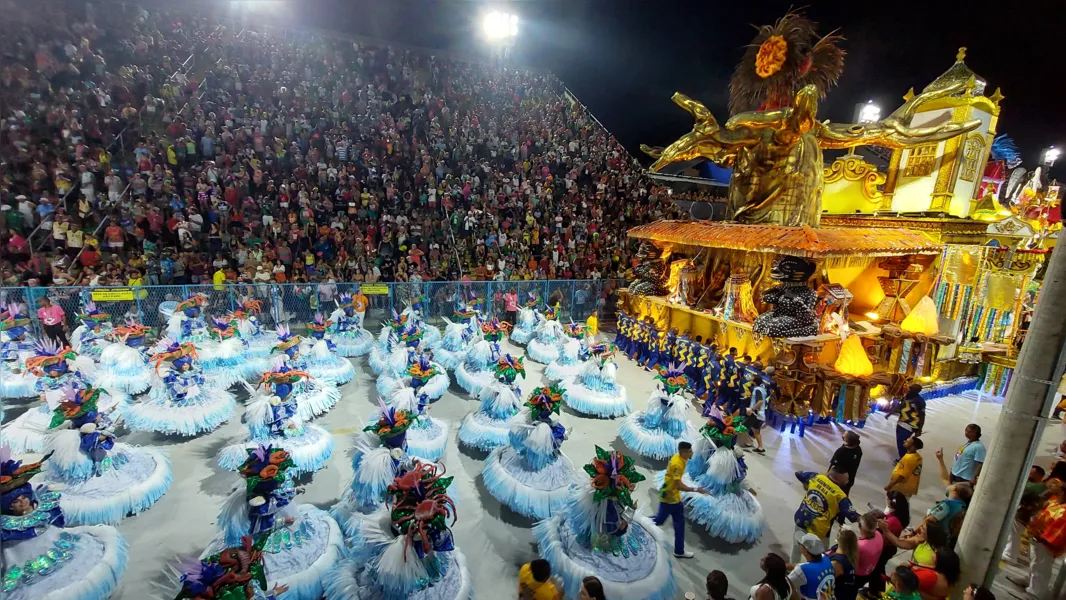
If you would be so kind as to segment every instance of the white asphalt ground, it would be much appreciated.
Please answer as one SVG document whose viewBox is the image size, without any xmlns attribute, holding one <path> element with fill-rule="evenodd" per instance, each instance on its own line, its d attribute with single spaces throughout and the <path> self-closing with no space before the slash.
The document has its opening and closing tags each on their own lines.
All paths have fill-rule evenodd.
<svg viewBox="0 0 1066 600">
<path fill-rule="evenodd" d="M 158 587 L 165 566 L 173 563 L 175 556 L 197 556 L 216 534 L 216 515 L 223 500 L 240 478 L 215 466 L 215 456 L 222 447 L 245 439 L 245 431 L 238 418 L 211 434 L 191 440 L 136 433 L 122 438 L 129 443 L 158 446 L 168 451 L 174 467 L 174 482 L 169 492 L 146 513 L 125 520 L 119 527 L 130 545 L 130 560 L 123 582 L 113 600 L 145 600 L 158 596 L 169 598 Z M 767 455 L 748 454 L 748 480 L 756 490 L 768 523 L 761 540 L 752 547 L 737 547 L 715 540 L 696 524 L 687 526 L 686 545 L 697 557 L 673 562 L 680 590 L 703 598 L 705 576 L 710 570 L 721 569 L 729 578 L 733 598 L 747 599 L 749 587 L 760 579 L 759 559 L 769 551 L 788 553 L 794 528 L 792 518 L 802 492 L 792 473 L 798 470 L 824 470 L 845 428 L 829 424 L 809 429 L 805 437 L 763 429 Z M 432 407 L 432 414 L 450 424 L 450 440 L 443 462 L 455 480 L 451 488 L 459 506 L 459 521 L 454 528 L 457 545 L 467 557 L 478 599 L 514 598 L 518 567 L 537 556 L 531 521 L 511 512 L 488 495 L 479 481 L 484 455 L 459 448 L 455 437 L 460 419 L 478 405 L 453 382 L 452 389 Z M 342 388 L 343 398 L 335 409 L 315 422 L 333 432 L 337 449 L 327 468 L 315 474 L 298 500 L 326 509 L 336 501 L 352 472 L 346 450 L 376 404 L 373 373 L 362 358 L 356 359 L 357 377 Z M 949 458 L 964 441 L 963 427 L 972 421 L 983 426 L 990 451 L 994 446 L 1000 405 L 954 397 L 930 401 L 923 452 L 926 468 L 919 495 L 912 501 L 912 518 L 916 519 L 944 494 L 935 465 L 934 449 L 942 446 Z M 875 415 L 860 432 L 864 456 L 852 497 L 859 509 L 884 505 L 883 490 L 895 458 L 894 422 Z M 578 467 L 592 458 L 595 445 L 626 450 L 617 437 L 618 419 L 612 421 L 584 418 L 564 409 L 561 422 L 572 431 L 562 450 Z M 618 374 L 638 410 L 644 407 L 654 382 L 653 376 L 623 357 Z M 1053 451 L 1066 434 L 1060 426 L 1048 428 L 1037 454 L 1037 463 L 1047 466 Z M 641 483 L 635 495 L 646 512 L 655 512 L 657 494 L 651 481 Z M 542 383 L 542 366 L 527 360 L 528 379 L 520 381 L 524 391 Z M 639 469 L 649 478 L 666 464 L 637 457 Z M 1007 583 L 998 595 L 1005 599 L 1019 590 Z M 692 423 L 699 423 L 697 408 L 691 409 Z M 21 411 L 9 406 L 10 419 Z M 510 347 L 511 353 L 522 353 L 521 347 Z"/>
</svg>

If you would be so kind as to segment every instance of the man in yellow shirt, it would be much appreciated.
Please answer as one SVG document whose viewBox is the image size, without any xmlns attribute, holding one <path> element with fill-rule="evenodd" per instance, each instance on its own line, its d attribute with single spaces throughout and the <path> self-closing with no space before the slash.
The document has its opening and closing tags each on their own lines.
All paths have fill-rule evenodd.
<svg viewBox="0 0 1066 600">
<path fill-rule="evenodd" d="M 884 488 L 886 492 L 897 491 L 909 498 L 915 495 L 918 490 L 923 464 L 923 460 L 918 451 L 923 448 L 923 442 L 916 436 L 912 435 L 904 441 L 905 454 L 896 465 L 891 475 L 889 483 Z"/>
<path fill-rule="evenodd" d="M 353 310 L 358 319 L 358 327 L 362 328 L 368 304 L 368 299 L 362 291 L 360 287 L 356 286 L 353 296 L 352 302 Z"/>
<path fill-rule="evenodd" d="M 537 559 L 522 566 L 519 573 L 518 596 L 519 600 L 561 600 L 562 596 L 557 587 L 551 579 L 551 567 L 548 561 L 541 559 Z"/>
<path fill-rule="evenodd" d="M 591 339 L 595 339 L 598 334 L 598 316 L 597 311 L 594 310 L 586 321 L 586 325 L 585 332 Z"/>
<path fill-rule="evenodd" d="M 223 284 L 227 283 L 226 282 L 226 276 L 224 271 L 222 267 L 220 267 L 212 274 L 212 280 L 214 284 L 214 290 L 221 291 L 225 289 Z"/>
<path fill-rule="evenodd" d="M 692 558 L 695 554 L 684 550 L 684 507 L 681 496 L 681 492 L 694 492 L 704 494 L 708 493 L 703 487 L 695 488 L 685 485 L 682 480 L 688 460 L 692 457 L 693 453 L 691 443 L 683 441 L 678 444 L 678 452 L 670 459 L 659 495 L 660 502 L 658 512 L 654 519 L 656 526 L 662 526 L 668 518 L 672 518 L 674 533 L 674 556 L 678 558 Z"/>
</svg>

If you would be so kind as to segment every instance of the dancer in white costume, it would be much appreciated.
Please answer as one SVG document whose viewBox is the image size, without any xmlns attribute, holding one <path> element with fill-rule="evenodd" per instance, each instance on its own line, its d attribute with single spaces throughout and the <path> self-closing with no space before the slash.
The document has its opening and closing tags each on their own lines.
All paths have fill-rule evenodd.
<svg viewBox="0 0 1066 600">
<path fill-rule="evenodd" d="M 539 304 L 539 300 L 533 292 L 527 292 L 527 298 L 523 306 L 518 310 L 517 321 L 514 328 L 511 332 L 510 337 L 511 342 L 521 345 L 527 344 L 533 337 L 537 326 L 544 317 L 535 309 Z"/>
<path fill-rule="evenodd" d="M 338 353 L 345 357 L 356 357 L 364 355 L 370 351 L 374 342 L 374 336 L 362 326 L 368 301 L 357 286 L 354 294 L 341 294 L 338 300 L 338 308 L 328 317 L 332 324 L 330 331 L 336 344 Z"/>
<path fill-rule="evenodd" d="M 386 398 L 391 397 L 392 393 L 401 387 L 408 386 L 418 387 L 420 393 L 425 394 L 431 402 L 439 399 L 450 386 L 450 379 L 442 366 L 429 358 L 430 351 L 422 346 L 421 332 L 410 322 L 400 337 L 389 358 L 387 367 L 378 378 L 376 385 L 379 395 Z"/>
<path fill-rule="evenodd" d="M 599 342 L 589 346 L 589 357 L 576 375 L 562 382 L 565 389 L 564 400 L 568 407 L 580 413 L 601 418 L 611 418 L 628 414 L 632 407 L 625 388 L 617 382 L 617 365 L 612 358 L 617 349 L 611 342 Z"/>
<path fill-rule="evenodd" d="M 507 444 L 509 439 L 510 421 L 519 411 L 523 403 L 520 389 L 515 383 L 517 376 L 525 377 L 524 357 L 514 358 L 509 353 L 498 359 L 492 367 L 497 380 L 482 389 L 480 393 L 481 406 L 478 410 L 467 415 L 462 421 L 458 434 L 458 439 L 461 444 L 484 451 L 489 451 Z"/>
<path fill-rule="evenodd" d="M 291 370 L 309 373 L 310 377 L 293 383 L 293 393 L 297 399 L 297 411 L 296 416 L 305 421 L 311 420 L 326 413 L 337 405 L 341 394 L 335 382 L 328 378 L 320 378 L 310 372 L 307 361 L 301 353 L 301 338 L 291 332 L 287 325 L 279 325 L 276 331 L 279 342 L 274 348 L 279 357 L 275 363 L 285 365 Z"/>
<path fill-rule="evenodd" d="M 328 513 L 309 504 L 298 505 L 293 502 L 298 491 L 288 471 L 294 464 L 286 450 L 268 445 L 262 445 L 248 450 L 247 458 L 238 470 L 245 481 L 234 490 L 223 504 L 218 516 L 220 534 L 209 546 L 205 553 L 210 555 L 241 543 L 243 537 L 268 538 L 263 547 L 265 576 L 269 586 L 283 586 L 288 589 L 283 597 L 289 600 L 319 600 L 323 593 L 322 579 L 345 554 L 344 539 L 340 526 Z"/>
<path fill-rule="evenodd" d="M 443 465 L 419 463 L 410 471 L 395 480 L 388 488 L 386 505 L 366 518 L 355 521 L 349 532 L 348 544 L 353 552 L 325 579 L 326 600 L 466 600 L 473 596 L 473 584 L 463 556 L 455 546 L 448 522 L 455 523 L 455 504 L 447 493 L 453 477 L 446 477 Z"/>
<path fill-rule="evenodd" d="M 89 387 L 93 365 L 91 361 L 80 357 L 69 347 L 59 348 L 50 338 L 36 343 L 34 349 L 35 355 L 25 360 L 25 367 L 37 377 L 36 391 L 42 403 L 28 410 L 2 428 L 3 442 L 11 447 L 14 453 L 43 453 L 47 445 L 48 430 L 54 411 L 63 400 L 66 388 L 83 389 Z M 101 411 L 110 413 L 116 418 L 122 414 L 128 397 L 120 392 L 109 393 L 103 392 L 98 402 Z"/>
<path fill-rule="evenodd" d="M 560 388 L 554 386 L 535 389 L 517 415 L 510 420 L 509 444 L 493 450 L 486 460 L 482 473 L 483 484 L 492 496 L 519 514 L 540 519 L 547 518 L 564 506 L 573 474 L 572 464 L 561 452 L 560 447 L 567 434 L 566 429 L 556 420 L 562 401 Z"/>
<path fill-rule="evenodd" d="M 648 600 L 670 600 L 676 597 L 677 587 L 664 534 L 652 521 L 638 510 L 632 495 L 637 483 L 646 479 L 636 469 L 631 458 L 618 452 L 610 452 L 597 446 L 595 459 L 582 468 L 589 478 L 572 485 L 566 505 L 547 519 L 535 524 L 533 531 L 540 555 L 551 563 L 553 572 L 563 580 L 566 597 L 578 597 L 584 577 L 595 573 L 602 585 L 606 596 L 612 598 L 638 598 Z"/>
<path fill-rule="evenodd" d="M 562 381 L 577 374 L 583 364 L 584 359 L 588 352 L 588 346 L 585 325 L 571 321 L 564 329 L 566 337 L 562 342 L 557 358 L 549 363 L 544 372 L 545 377 L 551 381 Z"/>
<path fill-rule="evenodd" d="M 25 367 L 25 360 L 34 355 L 34 341 L 29 331 L 30 319 L 24 316 L 21 306 L 15 303 L 0 307 L 0 398 L 30 398 L 37 395 L 36 386 L 38 377 Z"/>
<path fill-rule="evenodd" d="M 245 343 L 245 363 L 244 370 L 247 379 L 257 379 L 264 372 L 270 370 L 273 349 L 278 342 L 275 332 L 263 327 L 259 316 L 262 314 L 262 301 L 246 298 L 241 301 L 240 306 L 225 318 L 237 331 L 239 336 Z"/>
<path fill-rule="evenodd" d="M 249 431 L 249 438 L 247 442 L 229 446 L 223 449 L 218 458 L 219 466 L 227 470 L 237 470 L 247 458 L 247 450 L 266 444 L 285 449 L 290 455 L 294 463 L 294 475 L 316 471 L 325 465 L 333 451 L 333 442 L 331 434 L 319 426 L 304 423 L 297 415 L 299 399 L 296 384 L 310 377 L 306 372 L 296 371 L 282 365 L 262 376 L 259 385 L 268 387 L 258 391 L 249 401 L 245 416 L 245 423 Z"/>
<path fill-rule="evenodd" d="M 188 341 L 198 344 L 202 343 L 209 339 L 209 335 L 206 322 L 202 316 L 202 309 L 208 302 L 207 296 L 202 294 L 193 294 L 176 305 L 172 313 L 168 315 L 168 320 L 166 330 L 167 337 L 180 343 Z"/>
<path fill-rule="evenodd" d="M 307 370 L 315 378 L 332 380 L 335 384 L 339 386 L 349 382 L 354 378 L 356 371 L 352 362 L 336 353 L 336 346 L 328 332 L 330 322 L 324 319 L 322 313 L 316 313 L 313 322 L 306 325 L 311 340 L 305 340 L 299 352 L 305 361 Z"/>
<path fill-rule="evenodd" d="M 284 586 L 276 586 L 268 592 L 264 548 L 271 537 L 264 535 L 254 539 L 250 536 L 241 537 L 239 544 L 225 549 L 196 561 L 186 561 L 171 570 L 171 577 L 178 575 L 172 586 L 179 589 L 174 600 L 280 600 L 288 589 Z"/>
<path fill-rule="evenodd" d="M 110 344 L 109 335 L 112 329 L 111 315 L 100 311 L 93 301 L 89 301 L 84 304 L 84 312 L 75 316 L 82 323 L 70 334 L 71 346 L 75 352 L 94 361 L 99 361 L 104 348 Z"/>
<path fill-rule="evenodd" d="M 209 327 L 209 340 L 197 344 L 200 358 L 200 365 L 208 378 L 221 388 L 228 388 L 234 384 L 247 378 L 255 379 L 262 374 L 262 364 L 247 359 L 248 342 L 241 338 L 236 327 L 229 320 L 212 318 Z"/>
<path fill-rule="evenodd" d="M 41 472 L 46 459 L 36 463 L 24 463 L 13 459 L 9 448 L 3 445 L 0 449 L 0 544 L 2 548 L 3 596 L 4 600 L 107 600 L 117 589 L 127 564 L 127 545 L 116 528 L 109 526 L 91 526 L 67 527 L 61 504 L 61 493 L 42 486 L 35 488 L 29 481 Z"/>
<path fill-rule="evenodd" d="M 413 298 L 406 308 L 403 310 L 402 315 L 410 322 L 414 323 L 423 333 L 423 343 L 430 348 L 436 348 L 442 341 L 442 335 L 439 328 L 429 325 L 426 321 L 423 315 L 429 307 L 428 299 L 420 295 Z"/>
<path fill-rule="evenodd" d="M 481 332 L 476 315 L 465 322 L 453 322 L 445 318 L 446 326 L 441 344 L 434 351 L 434 357 L 446 370 L 455 370 L 465 357 L 467 352 L 481 337 Z"/>
<path fill-rule="evenodd" d="M 495 381 L 492 365 L 500 358 L 499 341 L 511 330 L 511 324 L 494 318 L 481 323 L 482 340 L 476 342 L 467 353 L 463 360 L 455 370 L 456 380 L 462 388 L 475 397 L 479 396 L 481 389 Z"/>
<path fill-rule="evenodd" d="M 105 347 L 101 355 L 94 382 L 96 387 L 132 395 L 140 394 L 150 387 L 153 372 L 149 362 L 148 349 L 145 344 L 147 335 L 152 329 L 134 322 L 130 316 L 125 325 L 114 328 L 110 333 L 111 343 Z"/>
<path fill-rule="evenodd" d="M 558 307 L 548 309 L 545 313 L 545 319 L 538 324 L 535 331 L 535 336 L 527 345 L 526 353 L 529 358 L 539 363 L 547 365 L 556 359 L 559 355 L 564 336 L 563 328 L 557 319 Z"/>
<path fill-rule="evenodd" d="M 679 442 L 684 441 L 693 442 L 699 438 L 699 434 L 689 422 L 687 416 L 690 404 L 683 394 L 689 383 L 681 365 L 675 364 L 660 370 L 660 374 L 656 377 L 657 385 L 649 397 L 647 406 L 644 411 L 632 414 L 622 421 L 619 428 L 619 436 L 626 445 L 637 454 L 661 460 L 671 457 L 676 451 Z"/>
<path fill-rule="evenodd" d="M 407 431 L 406 439 L 408 452 L 417 457 L 430 461 L 439 460 L 444 454 L 449 435 L 448 425 L 444 421 L 429 416 L 430 399 L 423 393 L 420 386 L 414 387 L 403 387 L 395 391 L 387 401 L 390 408 L 407 411 L 412 417 L 412 425 Z M 370 419 L 371 423 L 381 420 L 381 411 L 374 411 Z"/>
<path fill-rule="evenodd" d="M 206 378 L 197 361 L 196 347 L 191 343 L 178 344 L 172 341 L 165 352 L 157 353 L 153 358 L 154 365 L 152 390 L 146 398 L 132 404 L 127 411 L 125 421 L 130 430 L 155 432 L 171 435 L 194 436 L 215 430 L 233 417 L 236 407 L 234 396 L 224 388 L 219 387 Z M 158 369 L 166 362 L 171 363 L 161 378 Z"/>
<path fill-rule="evenodd" d="M 148 510 L 170 487 L 172 476 L 170 463 L 163 453 L 149 447 L 136 447 L 116 441 L 112 429 L 114 422 L 110 416 L 97 408 L 102 392 L 90 387 L 82 389 L 69 387 L 64 390 L 64 400 L 56 407 L 50 425 L 52 431 L 46 443 L 52 457 L 46 472 L 47 482 L 62 487 L 61 505 L 68 521 L 76 525 L 117 525 L 123 518 Z"/>
</svg>

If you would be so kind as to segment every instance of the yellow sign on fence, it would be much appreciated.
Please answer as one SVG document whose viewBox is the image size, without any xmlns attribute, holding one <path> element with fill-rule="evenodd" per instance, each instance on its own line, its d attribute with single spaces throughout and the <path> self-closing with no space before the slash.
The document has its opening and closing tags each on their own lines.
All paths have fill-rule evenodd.
<svg viewBox="0 0 1066 600">
<path fill-rule="evenodd" d="M 110 288 L 108 289 L 96 289 L 91 292 L 91 297 L 94 302 L 134 301 L 134 291 L 130 288 Z"/>
<path fill-rule="evenodd" d="M 363 294 L 370 295 L 387 295 L 389 292 L 389 286 L 386 284 L 364 284 L 359 287 Z"/>
</svg>

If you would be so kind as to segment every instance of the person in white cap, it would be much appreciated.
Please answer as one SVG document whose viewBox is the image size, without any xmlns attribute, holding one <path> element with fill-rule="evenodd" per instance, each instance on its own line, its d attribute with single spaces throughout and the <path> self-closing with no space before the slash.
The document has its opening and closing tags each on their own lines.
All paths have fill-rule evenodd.
<svg viewBox="0 0 1066 600">
<path fill-rule="evenodd" d="M 824 553 L 825 547 L 821 539 L 813 533 L 796 532 L 795 542 L 800 549 L 804 562 L 794 565 L 788 576 L 794 590 L 798 590 L 799 596 L 805 600 L 819 600 L 827 598 L 834 598 L 835 574 L 833 563 Z"/>
</svg>

